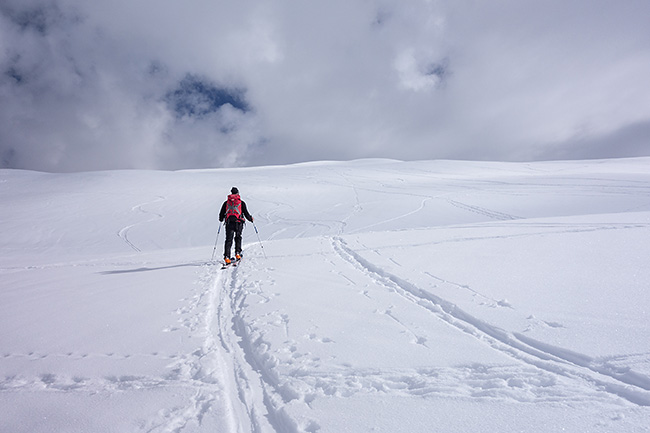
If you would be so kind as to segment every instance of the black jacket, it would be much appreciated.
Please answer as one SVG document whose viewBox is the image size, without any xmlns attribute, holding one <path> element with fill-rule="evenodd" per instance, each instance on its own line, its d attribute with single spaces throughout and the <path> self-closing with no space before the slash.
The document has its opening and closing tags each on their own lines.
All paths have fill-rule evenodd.
<svg viewBox="0 0 650 433">
<path fill-rule="evenodd" d="M 246 203 L 242 200 L 241 202 L 241 206 L 242 216 L 246 218 L 248 221 L 253 222 L 253 218 L 250 214 L 247 209 Z M 224 221 L 226 212 L 227 205 L 227 201 L 224 201 L 224 202 L 221 208 L 219 216 L 219 221 L 222 222 Z"/>
</svg>

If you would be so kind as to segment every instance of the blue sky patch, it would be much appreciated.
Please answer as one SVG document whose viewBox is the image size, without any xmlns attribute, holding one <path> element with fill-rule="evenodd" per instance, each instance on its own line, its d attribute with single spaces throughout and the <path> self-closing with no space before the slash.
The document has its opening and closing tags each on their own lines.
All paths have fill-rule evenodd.
<svg viewBox="0 0 650 433">
<path fill-rule="evenodd" d="M 243 89 L 219 87 L 199 77 L 192 75 L 188 75 L 179 83 L 177 88 L 171 91 L 165 96 L 165 100 L 177 117 L 202 117 L 219 110 L 219 108 L 227 104 L 231 105 L 234 108 L 246 112 L 250 110 L 249 106 L 245 100 Z"/>
</svg>

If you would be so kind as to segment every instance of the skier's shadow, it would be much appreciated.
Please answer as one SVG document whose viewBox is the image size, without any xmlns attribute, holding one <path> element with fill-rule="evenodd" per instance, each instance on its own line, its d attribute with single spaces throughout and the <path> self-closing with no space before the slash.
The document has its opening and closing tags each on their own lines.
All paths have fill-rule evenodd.
<svg viewBox="0 0 650 433">
<path fill-rule="evenodd" d="M 165 266 L 157 267 L 144 267 L 133 269 L 117 270 L 105 271 L 99 272 L 99 274 L 106 275 L 110 275 L 130 273 L 134 273 L 154 271 L 161 270 L 177 268 L 186 267 L 199 267 L 211 264 L 208 262 L 193 262 L 195 263 L 190 263 L 174 265 Z"/>
</svg>

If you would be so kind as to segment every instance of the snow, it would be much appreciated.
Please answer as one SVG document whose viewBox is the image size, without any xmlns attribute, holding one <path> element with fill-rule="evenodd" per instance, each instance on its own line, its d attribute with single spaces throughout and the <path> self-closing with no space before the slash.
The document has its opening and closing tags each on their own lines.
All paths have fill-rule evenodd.
<svg viewBox="0 0 650 433">
<path fill-rule="evenodd" d="M 114 171 L 70 174 L 51 174 L 14 170 L 0 170 L 0 432 L 249 432 L 264 433 L 419 432 L 650 432 L 650 187 L 650 158 L 611 160 L 523 163 L 367 160 L 253 168 L 180 171 Z M 225 271 L 210 262 L 214 247 L 220 258 L 224 233 L 217 234 L 219 209 L 232 185 L 238 186 L 259 230 L 248 224 L 244 234 L 244 262 Z"/>
</svg>

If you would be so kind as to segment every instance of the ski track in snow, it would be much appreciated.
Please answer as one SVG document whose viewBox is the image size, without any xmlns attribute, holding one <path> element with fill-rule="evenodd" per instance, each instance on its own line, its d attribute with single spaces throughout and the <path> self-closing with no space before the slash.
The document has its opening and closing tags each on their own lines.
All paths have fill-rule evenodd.
<svg viewBox="0 0 650 433">
<path fill-rule="evenodd" d="M 522 219 L 519 217 L 477 206 L 473 205 L 469 205 L 456 200 L 448 199 L 447 202 L 458 208 L 478 214 L 482 216 L 485 216 L 491 219 L 500 220 L 509 220 Z"/>
<path fill-rule="evenodd" d="M 136 252 L 140 252 L 142 250 L 137 246 L 130 240 L 128 235 L 131 229 L 139 225 L 148 223 L 158 219 L 164 218 L 164 215 L 154 212 L 146 210 L 143 207 L 151 204 L 166 200 L 166 197 L 162 196 L 158 196 L 156 199 L 142 203 L 133 207 L 131 210 L 134 212 L 137 212 L 148 215 L 153 215 L 153 217 L 147 220 L 132 224 L 126 226 L 119 230 L 117 234 L 128 245 Z"/>
<path fill-rule="evenodd" d="M 474 317 L 463 311 L 453 304 L 397 276 L 387 272 L 372 263 L 348 247 L 343 239 L 337 237 L 332 240 L 334 250 L 347 262 L 379 283 L 396 292 L 416 304 L 430 311 L 437 317 L 468 334 L 488 343 L 491 347 L 531 366 L 544 370 L 549 373 L 583 382 L 585 388 L 592 389 L 591 395 L 598 392 L 604 391 L 640 406 L 650 406 L 650 378 L 625 368 L 617 368 L 605 363 L 598 363 L 591 357 L 534 340 L 519 333 L 512 334 Z"/>
<path fill-rule="evenodd" d="M 247 431 L 258 433 L 272 432 L 283 433 L 314 432 L 320 428 L 315 420 L 299 421 L 292 419 L 284 409 L 285 404 L 295 398 L 291 390 L 282 386 L 280 379 L 274 370 L 275 363 L 265 355 L 268 347 L 261 337 L 255 336 L 245 318 L 246 297 L 254 287 L 254 283 L 239 279 L 239 266 L 220 273 L 217 279 L 213 293 L 219 292 L 217 319 L 219 339 L 223 350 L 230 361 L 228 368 L 231 387 L 230 393 L 238 403 L 240 412 L 244 413 L 250 422 Z"/>
</svg>

